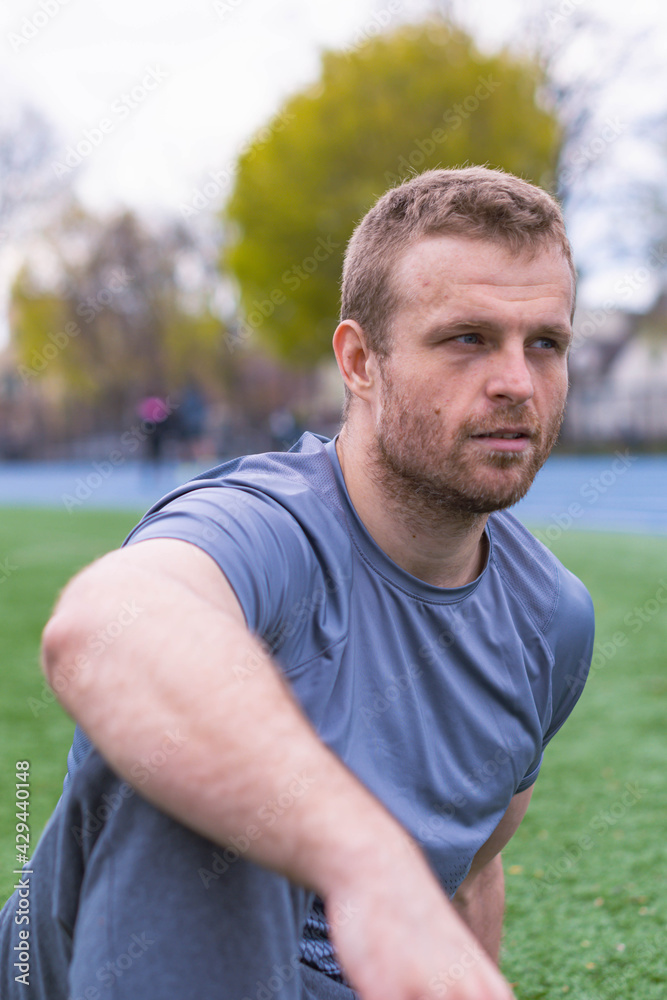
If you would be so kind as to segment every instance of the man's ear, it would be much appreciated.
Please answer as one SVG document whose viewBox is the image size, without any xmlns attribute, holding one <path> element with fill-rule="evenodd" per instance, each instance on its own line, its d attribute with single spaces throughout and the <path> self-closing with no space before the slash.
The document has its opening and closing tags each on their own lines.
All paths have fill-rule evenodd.
<svg viewBox="0 0 667 1000">
<path fill-rule="evenodd" d="M 374 393 L 378 383 L 378 365 L 376 356 L 367 345 L 362 327 L 355 320 L 344 320 L 338 325 L 333 338 L 333 348 L 342 377 L 347 387 L 354 395 L 366 400 L 370 399 Z"/>
</svg>

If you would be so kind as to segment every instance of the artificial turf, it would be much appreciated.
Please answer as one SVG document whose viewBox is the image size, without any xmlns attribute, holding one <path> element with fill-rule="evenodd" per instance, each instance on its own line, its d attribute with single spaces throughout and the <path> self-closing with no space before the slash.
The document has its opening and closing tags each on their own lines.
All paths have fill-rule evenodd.
<svg viewBox="0 0 667 1000">
<path fill-rule="evenodd" d="M 521 1000 L 543 1000 L 571 995 L 579 1000 L 658 1000 L 667 996 L 667 855 L 665 837 L 667 813 L 665 697 L 667 690 L 665 651 L 667 641 L 667 538 L 568 532 L 559 539 L 554 553 L 589 587 L 596 609 L 596 649 L 589 681 L 576 710 L 548 749 L 527 817 L 504 854 L 507 889 L 507 909 L 503 967 Z"/>
<path fill-rule="evenodd" d="M 667 538 L 597 534 L 573 531 L 562 533 L 553 551 L 588 585 L 597 610 L 597 638 L 592 675 L 578 707 L 548 750 L 527 817 L 504 854 L 508 903 L 502 965 L 520 1000 L 543 1000 L 571 996 L 580 1000 L 662 1000 L 667 994 L 667 853 L 665 849 L 667 786 L 664 779 L 667 618 L 667 584 Z M 0 902 L 10 893 L 15 865 L 15 762 L 30 761 L 32 847 L 60 794 L 73 723 L 50 698 L 38 667 L 39 636 L 59 589 L 77 569 L 120 543 L 138 517 L 126 512 L 0 509 L 0 804 Z"/>
<path fill-rule="evenodd" d="M 83 510 L 70 514 L 59 510 L 0 508 L 0 901 L 7 896 L 15 879 L 11 873 L 17 867 L 14 840 L 16 821 L 14 802 L 16 761 L 30 762 L 30 837 L 32 850 L 61 792 L 74 725 L 52 696 L 39 667 L 40 635 L 60 590 L 72 575 L 95 558 L 120 545 L 139 516 L 132 513 Z"/>
</svg>

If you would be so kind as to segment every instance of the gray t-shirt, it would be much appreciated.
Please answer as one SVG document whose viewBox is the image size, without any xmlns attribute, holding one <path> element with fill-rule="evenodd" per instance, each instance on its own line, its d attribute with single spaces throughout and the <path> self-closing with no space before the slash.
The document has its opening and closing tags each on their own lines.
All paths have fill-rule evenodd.
<svg viewBox="0 0 667 1000">
<path fill-rule="evenodd" d="M 437 588 L 405 572 L 378 547 L 356 514 L 348 496 L 333 441 L 306 433 L 290 452 L 248 456 L 214 469 L 161 499 L 130 534 L 127 544 L 151 538 L 179 538 L 199 546 L 217 562 L 236 594 L 250 629 L 266 642 L 320 736 L 422 845 L 445 891 L 453 896 L 478 850 L 498 825 L 514 794 L 529 787 L 537 777 L 544 747 L 570 714 L 582 690 L 592 654 L 594 608 L 585 587 L 508 512 L 491 514 L 487 524 L 489 552 L 486 568 L 472 584 L 452 589 Z M 331 975 L 338 976 L 318 902 L 306 931 L 303 959 Z"/>
</svg>

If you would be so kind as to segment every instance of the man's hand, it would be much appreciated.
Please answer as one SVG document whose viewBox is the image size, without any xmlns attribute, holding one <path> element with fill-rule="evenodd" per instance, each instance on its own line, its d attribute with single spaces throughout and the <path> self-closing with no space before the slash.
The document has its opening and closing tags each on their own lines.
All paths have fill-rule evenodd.
<svg viewBox="0 0 667 1000">
<path fill-rule="evenodd" d="M 372 850 L 367 857 L 367 872 L 340 884 L 324 900 L 334 945 L 347 977 L 364 1000 L 435 1000 L 444 996 L 449 1000 L 511 1000 L 513 993 L 484 949 L 459 917 L 437 883 L 420 852 L 405 836 L 403 847 L 399 847 L 388 865 L 389 851 Z"/>
</svg>

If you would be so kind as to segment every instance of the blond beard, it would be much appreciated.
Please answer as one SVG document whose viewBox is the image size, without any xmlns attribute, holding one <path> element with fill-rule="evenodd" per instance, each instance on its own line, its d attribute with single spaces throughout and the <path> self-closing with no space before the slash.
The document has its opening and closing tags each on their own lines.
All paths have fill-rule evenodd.
<svg viewBox="0 0 667 1000">
<path fill-rule="evenodd" d="M 556 442 L 564 414 L 564 404 L 546 427 L 526 405 L 498 408 L 491 416 L 467 419 L 457 431 L 445 454 L 442 441 L 446 427 L 437 424 L 433 412 L 418 411 L 415 400 L 396 391 L 387 369 L 383 372 L 382 413 L 376 435 L 374 452 L 370 456 L 372 474 L 387 496 L 398 506 L 405 517 L 423 522 L 451 518 L 470 520 L 513 505 L 525 495 Z M 468 454 L 471 435 L 491 431 L 504 424 L 526 426 L 531 432 L 531 445 L 527 452 L 492 452 L 474 458 Z M 500 481 L 487 482 L 483 474 L 484 468 L 514 473 Z"/>
</svg>

